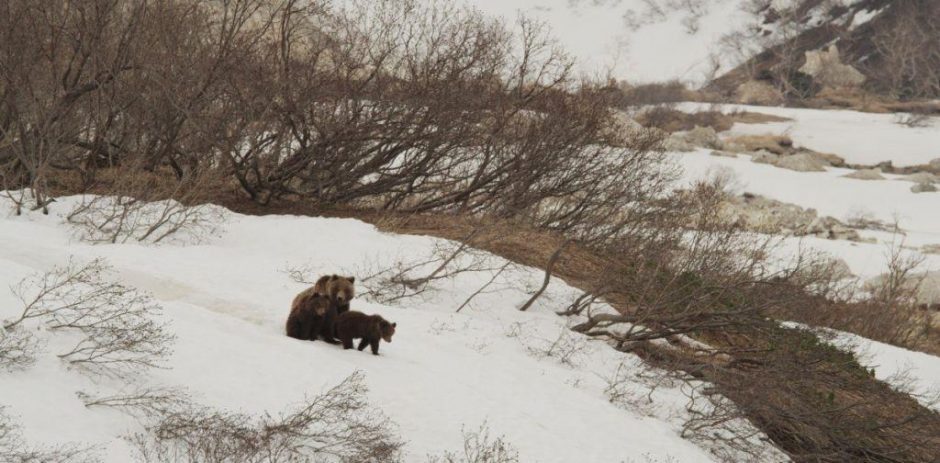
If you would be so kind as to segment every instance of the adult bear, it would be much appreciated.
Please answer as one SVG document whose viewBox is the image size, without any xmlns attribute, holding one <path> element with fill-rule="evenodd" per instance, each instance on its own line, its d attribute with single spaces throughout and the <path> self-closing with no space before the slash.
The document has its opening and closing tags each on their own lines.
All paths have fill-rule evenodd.
<svg viewBox="0 0 940 463">
<path fill-rule="evenodd" d="M 287 324 L 287 335 L 298 339 L 315 341 L 320 336 L 324 341 L 335 344 L 340 343 L 335 339 L 333 326 L 336 316 L 349 310 L 349 302 L 354 296 L 354 277 L 344 277 L 336 275 L 327 275 L 319 278 L 315 285 L 298 294 L 293 300 Z"/>
</svg>

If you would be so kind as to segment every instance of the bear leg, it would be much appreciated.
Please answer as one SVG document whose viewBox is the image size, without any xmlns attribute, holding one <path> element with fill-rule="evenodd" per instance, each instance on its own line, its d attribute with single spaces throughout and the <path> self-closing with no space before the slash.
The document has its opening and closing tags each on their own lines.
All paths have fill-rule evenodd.
<svg viewBox="0 0 940 463">
<path fill-rule="evenodd" d="M 369 344 L 369 340 L 367 338 L 363 338 L 359 343 L 358 348 L 359 351 L 363 351 L 365 347 Z"/>
<path fill-rule="evenodd" d="M 352 349 L 353 345 L 353 341 L 351 337 L 344 337 L 343 339 L 342 337 L 342 342 L 344 350 Z"/>
<path fill-rule="evenodd" d="M 378 355 L 379 347 L 379 339 L 374 339 L 370 341 L 372 353 L 374 355 Z"/>
</svg>

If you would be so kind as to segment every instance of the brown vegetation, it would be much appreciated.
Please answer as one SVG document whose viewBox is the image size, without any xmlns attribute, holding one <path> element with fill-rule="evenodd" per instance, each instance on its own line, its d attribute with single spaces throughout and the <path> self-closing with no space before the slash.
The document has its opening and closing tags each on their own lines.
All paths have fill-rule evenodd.
<svg viewBox="0 0 940 463">
<path fill-rule="evenodd" d="M 690 130 L 696 127 L 711 127 L 717 132 L 723 132 L 731 129 L 735 123 L 756 124 L 774 122 L 784 122 L 790 120 L 783 117 L 760 113 L 744 111 L 737 111 L 725 113 L 720 111 L 709 111 L 687 112 L 674 109 L 667 106 L 658 106 L 645 111 L 639 114 L 635 120 L 645 127 L 657 128 L 671 133 Z"/>
</svg>

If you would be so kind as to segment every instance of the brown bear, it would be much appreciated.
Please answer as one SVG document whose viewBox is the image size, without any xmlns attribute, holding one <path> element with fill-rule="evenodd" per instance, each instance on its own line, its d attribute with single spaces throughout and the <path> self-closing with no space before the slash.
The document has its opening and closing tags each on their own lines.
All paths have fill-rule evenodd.
<svg viewBox="0 0 940 463">
<path fill-rule="evenodd" d="M 338 315 L 349 310 L 349 304 L 355 293 L 354 285 L 355 281 L 355 277 L 350 276 L 346 277 L 335 275 L 322 275 L 313 286 L 312 291 L 316 294 L 327 296 L 334 305 Z"/>
<path fill-rule="evenodd" d="M 294 338 L 314 341 L 320 338 L 329 343 L 335 344 L 339 343 L 333 335 L 334 331 L 333 327 L 336 316 L 349 310 L 349 302 L 354 296 L 354 277 L 344 277 L 336 275 L 327 275 L 319 278 L 313 287 L 307 289 L 297 295 L 292 302 L 291 313 L 288 319 L 288 335 Z"/>
<path fill-rule="evenodd" d="M 398 323 L 392 323 L 377 315 L 369 315 L 356 311 L 348 311 L 336 317 L 335 330 L 336 336 L 342 341 L 344 349 L 349 349 L 353 347 L 353 338 L 362 338 L 357 349 L 361 351 L 370 344 L 373 355 L 378 355 L 379 345 L 381 338 L 390 343 Z"/>
<path fill-rule="evenodd" d="M 322 326 L 331 305 L 330 299 L 314 292 L 312 287 L 295 296 L 293 300 L 290 313 L 286 323 L 286 330 L 289 337 L 304 340 L 316 340 L 323 328 Z"/>
</svg>

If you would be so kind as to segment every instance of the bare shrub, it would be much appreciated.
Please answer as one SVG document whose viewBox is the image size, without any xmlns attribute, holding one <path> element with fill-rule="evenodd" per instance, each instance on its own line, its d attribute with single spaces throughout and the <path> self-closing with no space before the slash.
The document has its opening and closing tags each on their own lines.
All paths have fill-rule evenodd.
<svg viewBox="0 0 940 463">
<path fill-rule="evenodd" d="M 67 221 L 78 229 L 80 240 L 96 243 L 125 243 L 129 241 L 159 243 L 171 237 L 187 241 L 198 241 L 216 233 L 224 216 L 219 208 L 205 204 L 216 185 L 214 175 L 204 174 L 173 181 L 168 174 L 151 173 L 138 168 L 120 168 L 110 172 L 111 180 L 104 190 L 108 195 L 86 195 L 66 216 Z"/>
<path fill-rule="evenodd" d="M 492 437 L 487 424 L 483 423 L 478 430 L 471 431 L 463 430 L 464 444 L 462 451 L 454 452 L 446 452 L 440 456 L 429 456 L 428 463 L 516 463 L 520 461 L 518 453 L 510 443 L 506 442 L 503 436 Z"/>
<path fill-rule="evenodd" d="M 100 371 L 118 372 L 124 370 L 158 366 L 170 351 L 169 347 L 174 337 L 158 319 L 162 310 L 148 295 L 118 283 L 106 281 L 105 276 L 110 269 L 103 260 L 97 259 L 84 265 L 73 261 L 47 272 L 26 277 L 10 289 L 24 305 L 19 317 L 4 321 L 4 330 L 16 328 L 28 320 L 39 319 L 50 331 L 73 331 L 81 334 L 81 340 L 67 352 L 59 353 L 59 357 L 73 365 Z"/>
<path fill-rule="evenodd" d="M 90 463 L 98 460 L 93 453 L 91 448 L 73 444 L 67 444 L 54 447 L 35 447 L 30 445 L 23 440 L 15 424 L 9 416 L 4 412 L 4 408 L 0 406 L 0 461 L 12 463 L 42 463 L 47 462 L 70 463 Z"/>
<path fill-rule="evenodd" d="M 357 295 L 363 299 L 384 304 L 404 304 L 410 299 L 426 297 L 436 290 L 436 285 L 468 273 L 491 273 L 491 278 L 473 293 L 458 307 L 458 311 L 471 303 L 473 298 L 490 290 L 487 290 L 501 274 L 515 266 L 512 262 L 508 262 L 472 247 L 475 232 L 467 236 L 463 242 L 438 242 L 427 256 L 397 259 L 390 264 L 371 263 L 350 270 L 351 273 L 358 275 L 357 284 L 360 288 Z M 315 270 L 304 266 L 285 268 L 288 277 L 297 283 L 312 284 L 319 275 Z"/>
<path fill-rule="evenodd" d="M 671 82 L 641 84 L 637 85 L 621 84 L 620 87 L 621 96 L 617 99 L 617 107 L 623 108 L 627 108 L 652 105 L 659 105 L 689 101 L 695 101 L 694 94 L 682 83 L 678 81 L 669 81 Z"/>
<path fill-rule="evenodd" d="M 110 407 L 122 410 L 141 419 L 165 416 L 175 413 L 192 405 L 192 400 L 183 389 L 154 386 L 132 385 L 126 389 L 109 395 L 92 395 L 85 392 L 78 392 L 77 395 L 87 408 L 100 407 Z"/>
<path fill-rule="evenodd" d="M 895 124 L 910 128 L 924 128 L 929 127 L 933 124 L 934 116 L 926 113 L 899 113 L 895 115 L 894 120 L 893 120 Z"/>
<path fill-rule="evenodd" d="M 529 354 L 538 358 L 550 358 L 568 366 L 575 366 L 583 357 L 589 347 L 587 338 L 566 328 L 559 330 L 557 337 L 551 338 L 546 338 L 533 334 L 516 335 L 510 337 L 517 337 Z"/>
<path fill-rule="evenodd" d="M 32 364 L 35 360 L 35 356 L 41 346 L 39 341 L 31 334 L 27 331 L 19 327 L 14 326 L 8 329 L 0 323 L 0 369 L 15 370 L 24 368 Z"/>
<path fill-rule="evenodd" d="M 362 373 L 355 372 L 338 385 L 309 401 L 301 407 L 280 416 L 266 415 L 258 418 L 236 413 L 218 411 L 189 404 L 159 418 L 156 423 L 148 427 L 148 433 L 129 436 L 128 440 L 136 448 L 138 461 L 150 463 L 157 462 L 195 461 L 221 463 L 249 462 L 268 463 L 306 461 L 398 461 L 402 444 L 394 434 L 393 426 L 383 414 L 367 402 L 365 396 L 367 392 Z"/>
</svg>

